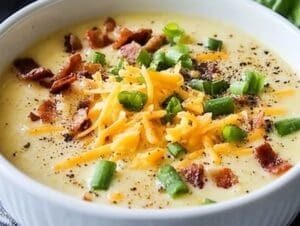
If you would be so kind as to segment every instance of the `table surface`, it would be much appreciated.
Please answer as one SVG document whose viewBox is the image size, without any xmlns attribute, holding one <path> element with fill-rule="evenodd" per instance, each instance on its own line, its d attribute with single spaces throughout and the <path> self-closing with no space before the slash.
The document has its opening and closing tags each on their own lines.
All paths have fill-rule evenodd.
<svg viewBox="0 0 300 226">
<path fill-rule="evenodd" d="M 11 14 L 15 11 L 36 0 L 18 0 L 2 1 L 0 0 L 0 22 Z M 297 218 L 295 220 L 290 226 L 299 226 L 300 224 L 300 213 Z M 10 224 L 6 222 L 2 222 L 0 221 L 0 226 L 18 226 L 14 223 Z M 0 218 L 1 220 L 1 216 L 2 216 L 8 213 L 5 213 L 1 212 L 1 205 L 0 207 Z"/>
</svg>

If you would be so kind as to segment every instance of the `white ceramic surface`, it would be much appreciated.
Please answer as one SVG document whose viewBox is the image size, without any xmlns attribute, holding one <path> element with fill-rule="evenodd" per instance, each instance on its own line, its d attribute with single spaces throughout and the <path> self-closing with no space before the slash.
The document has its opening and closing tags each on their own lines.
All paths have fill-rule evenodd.
<svg viewBox="0 0 300 226">
<path fill-rule="evenodd" d="M 0 199 L 9 212 L 24 226 L 177 226 L 223 226 L 286 226 L 300 209 L 300 165 L 296 166 L 285 175 L 262 189 L 240 198 L 210 206 L 181 209 L 151 210 L 131 210 L 93 204 L 83 202 L 57 192 L 34 181 L 20 172 L 0 155 Z M 66 25 L 93 17 L 109 15 L 118 12 L 148 11 L 161 12 L 173 12 L 196 15 L 223 21 L 230 23 L 251 34 L 266 45 L 275 51 L 297 71 L 300 72 L 300 32 L 283 18 L 251 1 L 245 0 L 153 0 L 149 1 L 135 0 L 40 0 L 15 14 L 0 25 L 0 69 L 11 62 L 20 52 L 40 38 Z"/>
</svg>

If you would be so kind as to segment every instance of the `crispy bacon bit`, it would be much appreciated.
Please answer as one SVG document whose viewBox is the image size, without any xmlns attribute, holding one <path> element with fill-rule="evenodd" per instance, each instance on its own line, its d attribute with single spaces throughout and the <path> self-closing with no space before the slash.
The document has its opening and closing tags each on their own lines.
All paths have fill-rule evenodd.
<svg viewBox="0 0 300 226">
<path fill-rule="evenodd" d="M 92 74 L 89 72 L 85 70 L 83 71 L 81 71 L 77 73 L 77 76 L 80 77 L 84 77 L 90 79 L 92 79 Z"/>
<path fill-rule="evenodd" d="M 138 54 L 141 48 L 141 46 L 137 43 L 133 41 L 134 42 L 132 42 L 121 47 L 120 50 L 121 55 L 127 60 L 129 64 L 135 64 Z"/>
<path fill-rule="evenodd" d="M 113 47 L 114 49 L 118 49 L 127 44 L 133 41 L 134 41 L 142 45 L 146 44 L 151 37 L 152 33 L 152 31 L 151 29 L 147 29 L 141 28 L 134 32 L 126 28 L 123 28 L 121 31 L 119 36 L 117 40 L 113 43 Z"/>
<path fill-rule="evenodd" d="M 84 107 L 86 108 L 79 108 L 75 114 L 74 114 L 72 122 L 72 130 L 75 134 L 82 131 L 87 129 L 89 128 L 91 124 L 91 120 L 88 117 L 88 107 Z"/>
<path fill-rule="evenodd" d="M 264 143 L 255 149 L 255 156 L 256 158 L 259 162 L 262 167 L 263 168 L 267 171 L 273 174 L 278 175 L 282 174 L 289 170 L 292 166 L 291 164 L 286 161 L 282 160 L 278 155 L 278 154 L 274 152 L 270 144 L 268 143 Z"/>
<path fill-rule="evenodd" d="M 90 104 L 91 104 L 90 100 L 86 99 L 85 100 L 81 100 L 78 105 L 77 110 L 78 110 L 82 108 L 89 108 Z"/>
<path fill-rule="evenodd" d="M 23 58 L 15 60 L 13 64 L 18 74 L 18 76 L 22 77 L 23 76 L 30 72 L 31 70 L 41 67 L 31 58 Z"/>
<path fill-rule="evenodd" d="M 55 94 L 59 93 L 64 90 L 68 88 L 73 82 L 77 80 L 77 75 L 73 73 L 70 74 L 70 75 L 63 77 L 55 81 L 54 82 L 51 87 L 50 89 L 50 93 Z"/>
<path fill-rule="evenodd" d="M 84 201 L 92 202 L 93 200 L 93 196 L 90 192 L 86 192 L 86 194 L 85 192 L 82 198 Z"/>
<path fill-rule="evenodd" d="M 213 179 L 215 182 L 217 186 L 222 188 L 227 189 L 238 183 L 238 177 L 233 173 L 231 169 L 227 168 L 225 168 L 213 172 L 212 175 Z"/>
<path fill-rule="evenodd" d="M 71 74 L 72 73 L 76 72 L 81 68 L 82 64 L 82 59 L 80 53 L 76 53 L 76 54 L 71 55 L 68 60 L 58 74 L 55 79 L 56 80 L 60 79 Z"/>
<path fill-rule="evenodd" d="M 31 111 L 28 117 L 32 120 L 30 121 L 34 121 L 33 122 L 40 120 L 40 116 L 39 116 L 36 114 L 32 112 Z"/>
<path fill-rule="evenodd" d="M 144 47 L 148 52 L 152 52 L 152 53 L 156 51 L 163 46 L 166 42 L 166 37 L 163 35 L 154 35 L 154 36 L 150 38 L 148 42 L 146 43 Z"/>
<path fill-rule="evenodd" d="M 56 109 L 56 105 L 53 101 L 49 100 L 45 100 L 39 107 L 38 110 L 38 114 L 41 119 L 43 123 L 53 123 L 55 120 L 56 114 L 57 116 Z"/>
<path fill-rule="evenodd" d="M 29 58 L 25 58 L 21 59 L 18 59 L 14 61 L 14 66 L 16 70 L 18 77 L 22 79 L 27 80 L 37 81 L 45 78 L 52 77 L 53 77 L 53 72 L 52 74 L 51 70 L 39 66 L 33 59 Z"/>
<path fill-rule="evenodd" d="M 197 164 L 193 163 L 193 164 L 185 168 L 180 171 L 181 175 L 186 179 L 186 181 L 193 185 L 195 187 L 197 187 L 201 189 L 203 188 L 205 182 L 204 181 L 204 168 L 202 164 Z"/>
<path fill-rule="evenodd" d="M 114 30 L 116 26 L 116 22 L 113 18 L 109 17 L 105 20 L 104 25 L 104 27 L 106 31 L 106 32 L 110 32 L 114 31 Z"/>
<path fill-rule="evenodd" d="M 74 52 L 78 51 L 82 49 L 82 44 L 79 38 L 75 35 L 71 33 L 64 36 L 64 43 L 65 51 L 68 53 L 76 53 Z"/>
<path fill-rule="evenodd" d="M 264 122 L 265 124 L 264 117 L 264 112 L 262 111 L 261 110 L 258 114 L 253 117 L 252 124 L 252 129 L 258 129 L 264 127 Z"/>
<path fill-rule="evenodd" d="M 99 71 L 102 71 L 102 67 L 101 64 L 85 63 L 82 67 L 82 71 L 86 71 L 92 75 L 93 74 Z"/>
<path fill-rule="evenodd" d="M 108 32 L 104 32 L 100 29 L 96 27 L 91 28 L 93 29 L 88 30 L 86 35 L 89 43 L 89 46 L 94 49 L 97 48 L 102 48 L 111 44 L 112 42 L 113 44 L 113 40 L 110 39 L 107 33 Z"/>
</svg>

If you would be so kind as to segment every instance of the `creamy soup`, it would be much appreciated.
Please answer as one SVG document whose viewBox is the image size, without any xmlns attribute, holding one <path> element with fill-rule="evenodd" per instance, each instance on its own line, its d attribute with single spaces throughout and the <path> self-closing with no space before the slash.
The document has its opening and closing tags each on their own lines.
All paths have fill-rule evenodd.
<svg viewBox="0 0 300 226">
<path fill-rule="evenodd" d="M 67 28 L 50 35 L 30 48 L 5 70 L 1 76 L 0 111 L 0 135 L 1 153 L 19 169 L 36 180 L 57 190 L 86 201 L 132 208 L 173 208 L 204 205 L 231 199 L 248 194 L 268 184 L 282 175 L 300 160 L 298 132 L 300 108 L 295 103 L 300 102 L 299 78 L 279 57 L 253 38 L 254 34 L 247 35 L 231 26 L 222 23 L 176 15 L 137 15 L 131 14 L 108 19 L 102 18 Z"/>
</svg>

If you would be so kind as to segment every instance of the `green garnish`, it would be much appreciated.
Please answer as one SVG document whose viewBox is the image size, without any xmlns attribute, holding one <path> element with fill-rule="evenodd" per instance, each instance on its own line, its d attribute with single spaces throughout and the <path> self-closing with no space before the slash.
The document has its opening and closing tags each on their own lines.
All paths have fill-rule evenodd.
<svg viewBox="0 0 300 226">
<path fill-rule="evenodd" d="M 212 95 L 216 95 L 220 94 L 224 92 L 228 89 L 229 85 L 225 80 L 209 81 L 197 79 L 193 79 L 189 82 L 189 86 L 194 89 L 205 92 L 207 94 Z"/>
<path fill-rule="evenodd" d="M 101 160 L 96 166 L 93 177 L 91 183 L 91 187 L 95 190 L 106 190 L 108 189 L 111 182 L 116 169 L 116 163 L 109 161 L 105 160 Z"/>
<path fill-rule="evenodd" d="M 154 53 L 152 63 L 151 61 L 150 68 L 152 68 L 154 70 L 159 71 L 164 70 L 168 68 L 169 68 L 169 66 L 166 61 L 166 59 L 165 52 L 161 49 L 160 49 Z"/>
<path fill-rule="evenodd" d="M 163 29 L 163 32 L 164 34 L 167 38 L 169 42 L 173 44 L 178 43 L 180 43 L 182 39 L 185 35 L 185 31 L 177 24 L 173 22 L 170 22 L 172 23 L 168 23 Z"/>
<path fill-rule="evenodd" d="M 220 40 L 212 38 L 208 38 L 206 45 L 207 48 L 212 51 L 220 51 L 222 48 L 223 42 Z"/>
<path fill-rule="evenodd" d="M 98 52 L 92 52 L 89 59 L 90 62 L 96 64 L 106 65 L 106 63 L 105 54 Z"/>
<path fill-rule="evenodd" d="M 160 182 L 164 187 L 169 195 L 173 198 L 177 197 L 178 195 L 187 193 L 189 191 L 187 186 L 185 183 L 176 171 L 174 167 L 170 165 L 163 165 L 159 170 L 157 174 L 157 177 Z"/>
<path fill-rule="evenodd" d="M 245 131 L 237 126 L 233 125 L 227 125 L 223 128 L 222 133 L 223 137 L 226 142 L 239 142 L 243 141 L 246 137 L 247 135 L 246 131 Z"/>
<path fill-rule="evenodd" d="M 213 99 L 205 101 L 203 105 L 204 107 L 204 111 L 206 112 L 210 112 L 213 114 L 214 118 L 215 116 L 224 115 L 230 114 L 234 112 L 234 103 L 233 98 L 229 97 L 220 97 L 222 98 Z"/>
<path fill-rule="evenodd" d="M 231 84 L 230 89 L 231 93 L 235 94 L 236 95 L 243 95 L 247 94 L 252 95 L 258 95 L 263 91 L 264 87 L 265 76 L 260 73 L 252 71 L 246 71 L 244 75 L 243 76 L 243 80 L 241 81 L 237 81 Z"/>
<path fill-rule="evenodd" d="M 166 102 L 166 108 L 167 113 L 164 118 L 164 121 L 169 122 L 175 117 L 178 112 L 183 111 L 183 106 L 182 108 L 181 102 L 179 98 L 175 96 L 170 97 L 172 98 L 168 98 L 168 100 Z"/>
<path fill-rule="evenodd" d="M 286 119 L 278 121 L 274 123 L 274 126 L 277 132 L 280 136 L 285 136 L 291 134 L 300 130 L 300 118 L 289 118 L 291 119 Z"/>
<path fill-rule="evenodd" d="M 137 91 L 123 91 L 118 94 L 118 98 L 119 102 L 123 107 L 129 111 L 137 112 L 142 110 L 147 101 L 147 95 L 141 92 Z"/>
<path fill-rule="evenodd" d="M 173 66 L 180 62 L 183 68 L 192 68 L 192 65 L 193 63 L 190 56 L 189 55 L 189 49 L 186 45 L 180 44 L 178 44 L 171 47 L 167 50 L 165 54 L 166 60 L 166 64 L 169 66 Z"/>
<path fill-rule="evenodd" d="M 176 158 L 186 153 L 187 152 L 185 148 L 181 145 L 179 143 L 175 142 L 176 143 L 169 143 L 167 146 L 167 148 L 170 154 Z"/>
<path fill-rule="evenodd" d="M 202 203 L 202 205 L 205 205 L 217 203 L 217 202 L 211 199 L 205 198 Z"/>
<path fill-rule="evenodd" d="M 152 60 L 152 56 L 151 55 L 147 50 L 143 49 L 141 49 L 138 55 L 136 60 L 139 65 L 144 65 L 145 67 L 149 67 L 150 64 Z"/>
<path fill-rule="evenodd" d="M 122 77 L 119 75 L 119 71 L 123 68 L 124 64 L 124 59 L 119 59 L 118 63 L 110 70 L 110 73 L 113 74 L 118 82 L 122 81 Z"/>
</svg>

